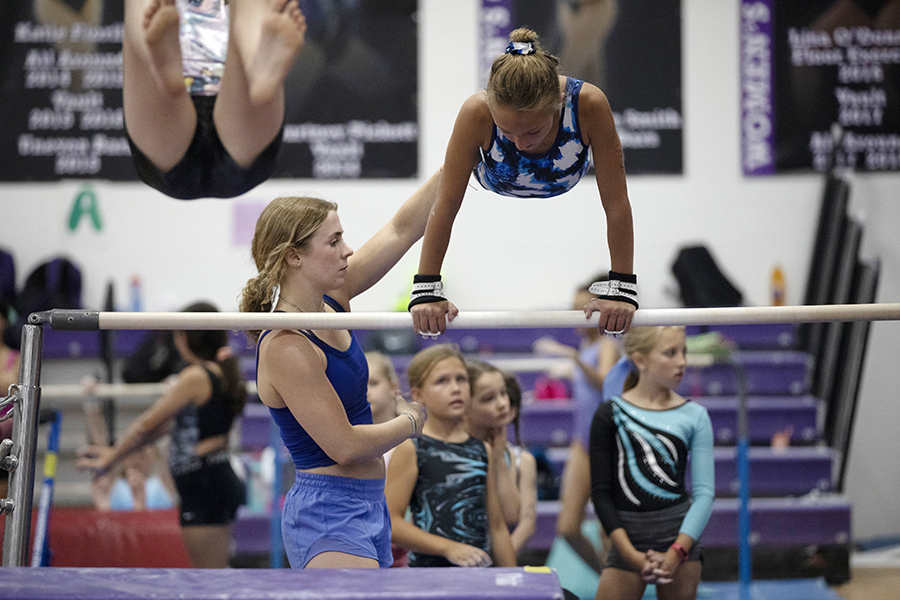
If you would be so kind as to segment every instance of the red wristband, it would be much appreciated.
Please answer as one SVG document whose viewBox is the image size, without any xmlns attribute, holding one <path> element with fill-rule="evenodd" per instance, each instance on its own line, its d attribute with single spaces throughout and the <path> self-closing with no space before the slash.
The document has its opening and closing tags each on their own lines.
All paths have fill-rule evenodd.
<svg viewBox="0 0 900 600">
<path fill-rule="evenodd" d="M 689 552 L 683 546 L 676 542 L 669 546 L 676 551 L 679 556 L 682 563 L 686 563 L 689 559 Z"/>
</svg>

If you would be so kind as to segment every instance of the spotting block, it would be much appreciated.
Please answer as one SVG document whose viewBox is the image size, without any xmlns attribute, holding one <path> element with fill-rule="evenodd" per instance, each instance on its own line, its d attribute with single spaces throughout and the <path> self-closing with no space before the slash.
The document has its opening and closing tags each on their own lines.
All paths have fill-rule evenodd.
<svg viewBox="0 0 900 600">
<path fill-rule="evenodd" d="M 156 600 L 270 600 L 285 598 L 326 600 L 373 599 L 414 600 L 563 600 L 563 593 L 556 573 L 548 568 L 437 568 L 317 570 L 265 569 L 102 569 L 5 567 L 0 569 L 0 600 L 111 600 L 149 598 Z"/>
</svg>

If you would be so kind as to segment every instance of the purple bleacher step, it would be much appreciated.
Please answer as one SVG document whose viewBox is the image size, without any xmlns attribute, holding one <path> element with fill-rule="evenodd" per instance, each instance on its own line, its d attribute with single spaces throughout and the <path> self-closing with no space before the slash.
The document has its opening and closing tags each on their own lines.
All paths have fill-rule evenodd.
<svg viewBox="0 0 900 600">
<path fill-rule="evenodd" d="M 748 449 L 750 492 L 751 496 L 802 496 L 812 491 L 827 492 L 832 491 L 832 476 L 836 453 L 833 449 L 825 447 L 790 447 L 786 448 L 754 447 Z M 737 474 L 737 448 L 714 448 L 716 495 L 735 495 L 739 493 L 739 480 Z M 689 471 L 687 480 L 691 481 Z"/>
<path fill-rule="evenodd" d="M 97 358 L 100 354 L 100 334 L 95 331 L 76 331 L 54 330 L 50 328 L 45 328 L 45 333 L 43 337 L 42 359 L 78 359 Z"/>
<path fill-rule="evenodd" d="M 742 365 L 746 379 L 748 395 L 781 395 L 800 396 L 808 393 L 812 368 L 812 359 L 807 353 L 794 351 L 754 351 L 734 353 L 735 361 Z M 738 383 L 735 367 L 727 363 L 716 363 L 706 366 L 689 366 L 678 392 L 686 396 L 708 396 L 737 395 Z M 515 373 L 523 390 L 533 390 L 537 379 L 543 376 L 555 365 L 566 364 L 565 359 L 542 357 L 526 354 L 492 353 L 475 357 Z M 392 361 L 403 383 L 411 356 L 393 356 Z"/>
<path fill-rule="evenodd" d="M 816 545 L 845 545 L 851 542 L 851 506 L 847 497 L 826 495 L 797 498 L 781 498 L 751 499 L 749 505 L 751 528 L 750 540 L 752 545 L 769 546 Z M 736 545 L 737 541 L 739 503 L 738 499 L 716 499 L 713 513 L 703 535 L 704 544 L 711 547 Z"/>
<path fill-rule="evenodd" d="M 751 526 L 751 544 L 765 546 L 848 545 L 851 540 L 851 505 L 845 496 L 818 496 L 817 497 L 752 499 L 749 503 Z M 710 519 L 702 535 L 703 544 L 707 547 L 733 547 L 738 545 L 738 531 L 737 522 L 739 503 L 738 499 L 716 499 Z M 539 501 L 538 505 L 536 531 L 527 544 L 531 549 L 549 549 L 555 536 L 556 519 L 561 505 L 556 501 Z M 593 505 L 589 502 L 587 512 L 589 517 L 594 519 Z"/>
<path fill-rule="evenodd" d="M 793 323 L 777 323 L 775 324 L 739 324 L 715 325 L 705 328 L 709 332 L 716 332 L 735 343 L 741 350 L 788 350 L 794 347 L 796 342 L 796 329 Z"/>
<path fill-rule="evenodd" d="M 748 450 L 750 473 L 750 493 L 752 497 L 773 496 L 800 496 L 815 490 L 825 493 L 832 490 L 832 470 L 837 451 L 826 447 L 789 447 L 781 449 L 766 447 L 753 447 Z M 717 496 L 734 496 L 739 492 L 737 473 L 736 448 L 716 447 L 714 451 L 715 469 L 715 487 Z M 561 477 L 568 449 L 558 448 L 547 454 L 556 475 Z M 690 486 L 690 469 L 686 478 Z"/>
<path fill-rule="evenodd" d="M 457 344 L 462 352 L 468 354 L 480 354 L 504 352 L 531 353 L 534 342 L 543 337 L 551 337 L 564 344 L 577 347 L 582 339 L 574 329 L 556 328 L 486 329 L 462 329 L 450 328 L 435 341 L 427 341 L 419 338 L 419 345 L 420 349 L 439 343 L 452 343 Z"/>
<path fill-rule="evenodd" d="M 273 421 L 267 406 L 259 402 L 250 402 L 245 405 L 239 421 L 239 431 L 240 447 L 245 450 L 261 450 L 270 444 Z"/>
<path fill-rule="evenodd" d="M 735 352 L 735 359 L 744 369 L 748 395 L 788 395 L 799 396 L 808 393 L 811 374 L 812 360 L 808 354 L 802 352 L 786 351 L 760 351 L 756 352 Z M 727 363 L 716 363 L 703 367 L 689 366 L 686 370 L 684 378 L 677 392 L 686 396 L 708 396 L 735 395 L 739 393 L 737 376 L 735 367 Z"/>
<path fill-rule="evenodd" d="M 42 358 L 47 359 L 92 359 L 101 358 L 101 346 L 100 339 L 104 332 L 55 330 L 46 327 L 43 341 Z M 113 358 L 126 358 L 132 355 L 152 332 L 145 330 L 117 330 L 106 332 L 111 335 L 113 342 Z M 229 331 L 229 343 L 238 353 L 253 356 L 255 351 L 252 346 L 248 346 L 246 335 L 241 331 Z M 251 379 L 255 377 L 255 364 L 249 374 Z"/>
<path fill-rule="evenodd" d="M 817 425 L 816 420 L 817 400 L 812 396 L 792 397 L 762 396 L 748 398 L 748 416 L 749 438 L 752 443 L 768 443 L 774 435 L 790 427 L 794 429 L 790 440 L 796 444 L 811 444 L 817 440 Z M 520 434 L 524 445 L 565 446 L 571 442 L 578 415 L 576 404 L 570 400 L 534 401 L 523 407 L 520 419 Z M 706 408 L 710 415 L 717 444 L 732 444 L 736 441 L 738 399 L 734 397 L 702 397 L 695 400 Z"/>
<path fill-rule="evenodd" d="M 810 496 L 797 498 L 751 498 L 749 505 L 751 521 L 751 544 L 763 546 L 847 545 L 851 540 L 851 506 L 846 497 L 836 495 Z M 732 547 L 738 545 L 737 520 L 739 505 L 738 499 L 715 499 L 712 514 L 703 534 L 703 545 L 710 547 Z M 235 524 L 234 535 L 236 554 L 268 553 L 271 540 L 269 535 L 271 519 L 268 515 L 240 511 Z M 549 550 L 555 536 L 556 521 L 560 506 L 559 501 L 538 501 L 535 532 L 526 545 L 531 549 Z M 594 518 L 593 505 L 589 503 L 586 510 L 588 518 Z"/>
<path fill-rule="evenodd" d="M 748 420 L 748 436 L 751 443 L 768 443 L 776 433 L 782 432 L 788 427 L 792 428 L 791 442 L 797 444 L 810 444 L 818 440 L 817 417 L 818 400 L 811 396 L 794 397 L 790 396 L 760 396 L 747 398 Z M 698 403 L 707 408 L 712 422 L 716 444 L 734 444 L 737 438 L 737 429 L 739 400 L 735 397 L 700 397 L 695 399 Z"/>
<path fill-rule="evenodd" d="M 809 396 L 799 397 L 756 397 L 748 399 L 748 424 L 751 443 L 768 443 L 774 434 L 781 432 L 787 427 L 793 427 L 791 443 L 809 445 L 817 440 L 817 426 L 816 422 L 817 400 Z M 520 436 L 524 445 L 565 446 L 570 445 L 578 413 L 575 403 L 570 400 L 534 401 L 523 408 L 520 423 Z M 716 443 L 721 445 L 734 444 L 737 433 L 737 415 L 738 399 L 731 397 L 697 398 L 697 402 L 707 408 L 712 422 Z M 240 442 L 243 449 L 260 449 L 269 445 L 271 433 L 271 417 L 266 406 L 257 402 L 251 402 L 245 406 L 240 422 Z"/>
<path fill-rule="evenodd" d="M 570 400 L 549 400 L 545 401 L 536 401 L 523 406 L 519 421 L 520 427 L 520 435 L 523 445 L 528 446 L 538 444 L 548 446 L 566 446 L 571 443 L 572 435 L 575 430 L 575 421 L 578 414 L 575 402 Z"/>
</svg>

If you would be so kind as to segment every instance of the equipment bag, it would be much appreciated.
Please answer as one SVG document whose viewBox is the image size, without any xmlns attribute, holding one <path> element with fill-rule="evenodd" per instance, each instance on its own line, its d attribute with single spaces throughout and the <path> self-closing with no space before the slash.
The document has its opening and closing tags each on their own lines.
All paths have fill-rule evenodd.
<svg viewBox="0 0 900 600">
<path fill-rule="evenodd" d="M 737 306 L 741 305 L 743 298 L 742 294 L 725 276 L 720 270 L 708 249 L 703 245 L 681 248 L 672 267 L 672 271 L 679 283 L 681 300 L 686 307 L 696 308 Z"/>
</svg>

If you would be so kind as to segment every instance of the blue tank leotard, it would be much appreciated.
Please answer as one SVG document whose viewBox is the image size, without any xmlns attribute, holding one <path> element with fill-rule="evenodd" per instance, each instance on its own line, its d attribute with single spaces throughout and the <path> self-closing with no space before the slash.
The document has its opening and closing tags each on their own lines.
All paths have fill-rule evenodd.
<svg viewBox="0 0 900 600">
<path fill-rule="evenodd" d="M 578 100 L 583 81 L 568 77 L 566 85 L 564 99 L 556 142 L 550 150 L 542 154 L 525 154 L 518 150 L 513 142 L 509 141 L 494 124 L 490 149 L 486 152 L 481 149 L 481 161 L 474 170 L 475 177 L 484 188 L 505 196 L 528 198 L 547 198 L 559 195 L 570 190 L 580 181 L 591 165 L 591 150 L 583 141 L 578 118 Z"/>
<path fill-rule="evenodd" d="M 351 425 L 373 424 L 371 410 L 367 399 L 368 367 L 364 352 L 355 335 L 351 332 L 351 343 L 347 350 L 341 351 L 330 346 L 310 332 L 300 331 L 305 336 L 324 352 L 327 358 L 326 376 L 341 400 Z M 269 411 L 279 428 L 282 439 L 290 453 L 296 469 L 308 469 L 337 464 L 318 445 L 296 420 L 288 407 L 274 408 L 269 407 Z M 345 312 L 342 306 L 330 297 L 324 296 L 325 301 L 338 312 Z M 266 331 L 260 337 L 259 342 L 270 332 Z"/>
</svg>

